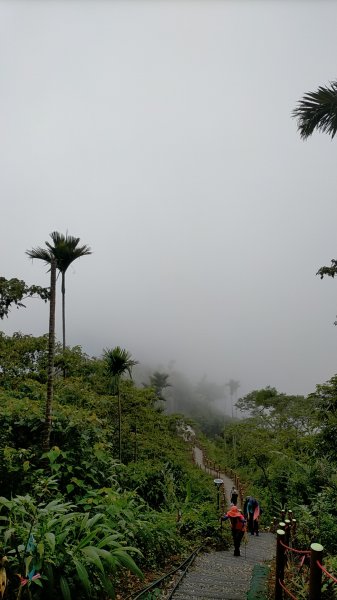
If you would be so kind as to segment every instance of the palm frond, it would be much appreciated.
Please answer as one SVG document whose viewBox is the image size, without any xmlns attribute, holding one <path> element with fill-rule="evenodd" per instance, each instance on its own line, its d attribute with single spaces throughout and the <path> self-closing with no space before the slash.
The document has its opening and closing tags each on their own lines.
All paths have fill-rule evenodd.
<svg viewBox="0 0 337 600">
<path fill-rule="evenodd" d="M 57 263 L 57 267 L 63 274 L 67 270 L 71 263 L 82 256 L 92 254 L 91 248 L 88 245 L 78 246 L 80 238 L 68 235 L 68 234 L 65 235 L 55 231 L 49 234 L 53 241 L 54 245 L 47 242 L 46 243 L 51 253 L 55 256 Z"/>
<path fill-rule="evenodd" d="M 337 131 L 337 81 L 330 82 L 330 87 L 319 86 L 315 92 L 309 92 L 305 94 L 302 99 L 298 101 L 298 106 L 292 111 L 292 116 L 297 119 L 298 129 L 302 138 L 307 139 L 313 133 L 315 129 L 329 134 L 333 139 Z"/>
<path fill-rule="evenodd" d="M 31 258 L 44 260 L 46 264 L 50 264 L 52 256 L 56 259 L 56 264 L 57 268 L 61 273 L 65 273 L 71 263 L 82 256 L 92 254 L 90 247 L 86 245 L 78 246 L 80 238 L 62 234 L 55 231 L 50 234 L 53 244 L 47 241 L 45 242 L 46 248 L 39 247 L 26 251 L 26 254 Z"/>
<path fill-rule="evenodd" d="M 37 259 L 45 261 L 46 265 L 51 263 L 52 253 L 48 250 L 44 248 L 38 247 L 26 251 L 26 254 L 32 259 Z"/>
<path fill-rule="evenodd" d="M 132 368 L 139 362 L 132 359 L 130 353 L 125 349 L 123 349 L 117 346 L 112 349 L 108 349 L 104 350 L 104 358 L 106 365 L 106 370 L 108 375 L 114 380 L 119 379 L 126 371 L 132 378 Z"/>
</svg>

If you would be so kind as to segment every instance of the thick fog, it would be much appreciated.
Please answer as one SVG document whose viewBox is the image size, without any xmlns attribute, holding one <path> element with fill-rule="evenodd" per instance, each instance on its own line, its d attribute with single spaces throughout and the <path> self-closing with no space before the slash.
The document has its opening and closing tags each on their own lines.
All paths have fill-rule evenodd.
<svg viewBox="0 0 337 600">
<path fill-rule="evenodd" d="M 329 1 L 151 0 L 34 1 L 2 0 L 0 7 L 0 191 L 2 200 L 0 276 L 22 278 L 29 284 L 49 285 L 49 274 L 41 261 L 30 262 L 24 251 L 44 244 L 53 230 L 79 237 L 94 253 L 75 261 L 66 274 L 67 344 L 80 345 L 90 355 L 101 355 L 102 349 L 122 345 L 142 364 L 175 370 L 198 382 L 204 378 L 221 386 L 231 379 L 240 381 L 239 395 L 270 384 L 285 393 L 308 393 L 337 372 L 337 328 L 333 325 L 337 311 L 337 281 L 315 276 L 317 269 L 337 257 L 337 141 L 317 132 L 306 142 L 301 141 L 291 112 L 303 94 L 337 78 L 337 3 Z M 8 335 L 17 330 L 38 335 L 48 331 L 48 307 L 39 300 L 28 300 L 26 309 L 13 310 L 0 326 Z M 58 293 L 57 332 L 61 339 L 60 297 Z"/>
</svg>

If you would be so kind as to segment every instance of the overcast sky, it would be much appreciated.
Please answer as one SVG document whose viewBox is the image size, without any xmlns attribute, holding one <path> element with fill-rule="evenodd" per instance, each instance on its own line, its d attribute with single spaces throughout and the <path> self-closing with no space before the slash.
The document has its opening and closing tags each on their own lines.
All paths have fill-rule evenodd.
<svg viewBox="0 0 337 600">
<path fill-rule="evenodd" d="M 136 360 L 157 366 L 175 360 L 176 368 L 194 378 L 207 377 L 221 383 L 233 377 L 241 382 L 240 395 L 269 384 L 286 393 L 308 393 L 337 372 L 337 281 L 315 277 L 316 270 L 337 256 L 337 141 L 317 132 L 306 142 L 301 141 L 291 112 L 302 94 L 337 78 L 337 2 L 326 0 L 232 0 L 66 0 L 0 0 L 0 113 L 1 275 L 45 286 L 50 282 L 42 261 L 30 262 L 24 251 L 44 243 L 53 230 L 78 236 L 94 253 L 77 261 L 68 269 L 66 285 L 67 343 L 80 346 L 91 355 L 100 355 L 103 348 L 119 345 L 128 349 Z M 48 331 L 48 308 L 40 301 L 32 300 L 20 311 L 14 310 L 0 326 L 8 335 L 17 330 L 38 335 Z M 60 310 L 56 328 L 61 339 Z"/>
</svg>

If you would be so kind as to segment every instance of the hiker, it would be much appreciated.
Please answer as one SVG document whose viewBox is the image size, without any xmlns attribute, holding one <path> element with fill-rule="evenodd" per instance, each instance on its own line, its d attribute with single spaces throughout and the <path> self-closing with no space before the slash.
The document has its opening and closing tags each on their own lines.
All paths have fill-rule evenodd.
<svg viewBox="0 0 337 600">
<path fill-rule="evenodd" d="M 237 505 L 238 497 L 238 492 L 234 486 L 233 486 L 231 490 L 230 496 L 230 500 L 231 504 L 236 506 Z"/>
<path fill-rule="evenodd" d="M 245 526 L 246 522 L 243 516 L 237 507 L 238 506 L 233 505 L 230 509 L 221 519 L 225 521 L 230 519 L 232 536 L 234 545 L 234 556 L 240 556 L 240 544 L 244 534 L 245 530 Z"/>
<path fill-rule="evenodd" d="M 259 536 L 259 519 L 261 511 L 258 501 L 253 496 L 248 496 L 245 501 L 244 506 L 244 516 L 247 521 L 248 525 L 248 530 L 252 536 L 253 535 Z"/>
</svg>

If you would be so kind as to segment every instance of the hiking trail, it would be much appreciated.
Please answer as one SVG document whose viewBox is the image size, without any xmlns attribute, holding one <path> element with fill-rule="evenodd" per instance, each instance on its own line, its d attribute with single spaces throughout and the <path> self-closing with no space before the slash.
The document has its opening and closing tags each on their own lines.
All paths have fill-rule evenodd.
<svg viewBox="0 0 337 600">
<path fill-rule="evenodd" d="M 216 551 L 198 555 L 194 563 L 172 596 L 172 600 L 263 600 L 266 596 L 264 592 L 268 570 L 268 563 L 275 557 L 276 547 L 276 540 L 274 534 L 261 531 L 258 537 L 247 535 L 248 544 L 241 543 L 241 557 L 233 557 L 233 547 L 228 551 Z M 230 491 L 234 483 L 225 473 L 220 473 L 220 477 L 224 482 L 226 502 L 229 508 Z M 202 450 L 194 445 L 193 454 L 195 463 L 204 469 L 204 459 Z M 209 473 L 217 477 L 219 473 L 208 468 Z M 230 527 L 227 523 L 223 527 Z"/>
</svg>

